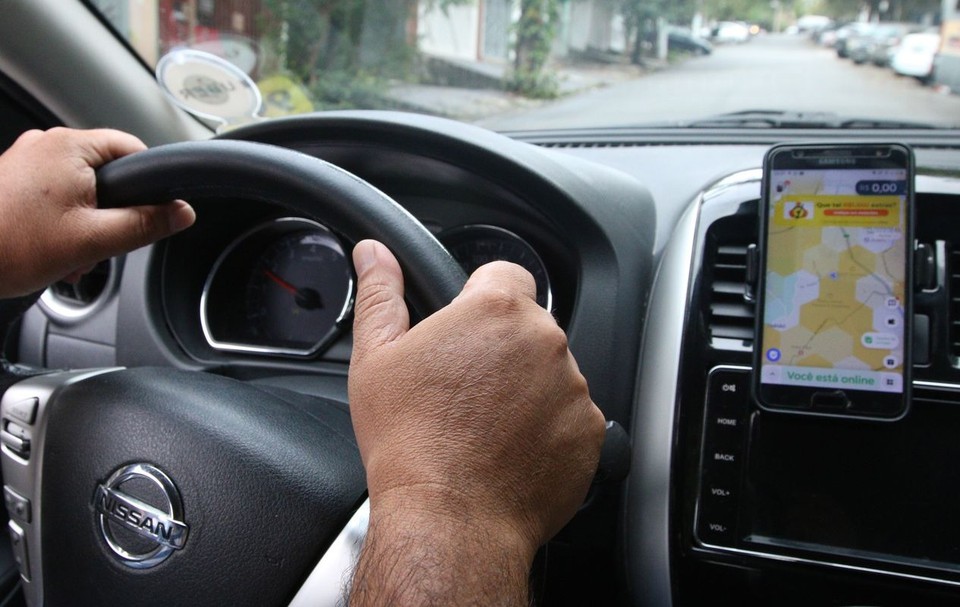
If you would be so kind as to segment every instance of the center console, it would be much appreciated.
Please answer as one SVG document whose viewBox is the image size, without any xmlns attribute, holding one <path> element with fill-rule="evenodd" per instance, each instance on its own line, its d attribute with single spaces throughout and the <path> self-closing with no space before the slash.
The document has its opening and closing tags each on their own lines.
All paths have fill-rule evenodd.
<svg viewBox="0 0 960 607">
<path fill-rule="evenodd" d="M 671 482 L 672 553 L 677 555 L 675 589 L 680 604 L 723 604 L 722 596 L 749 596 L 758 604 L 957 604 L 960 596 L 960 473 L 960 244 L 951 227 L 960 224 L 960 195 L 951 181 L 922 176 L 917 198 L 916 238 L 928 256 L 927 280 L 916 289 L 913 395 L 907 415 L 895 421 L 790 414 L 759 408 L 751 394 L 755 307 L 747 291 L 747 247 L 756 241 L 759 170 L 727 180 L 698 199 L 683 341 L 678 372 L 676 417 Z M 713 581 L 717 584 L 684 584 L 685 580 Z"/>
</svg>

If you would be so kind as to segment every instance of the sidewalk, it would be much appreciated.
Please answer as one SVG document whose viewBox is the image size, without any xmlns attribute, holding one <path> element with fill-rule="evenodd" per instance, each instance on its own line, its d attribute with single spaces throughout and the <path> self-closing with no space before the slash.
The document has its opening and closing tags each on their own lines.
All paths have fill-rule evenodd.
<svg viewBox="0 0 960 607">
<path fill-rule="evenodd" d="M 390 87 L 386 94 L 387 99 L 399 109 L 442 116 L 467 121 L 474 121 L 517 110 L 533 108 L 549 103 L 553 100 L 531 99 L 509 92 L 492 88 L 472 88 L 402 83 Z M 628 64 L 608 63 L 558 63 L 551 67 L 559 79 L 560 98 L 638 78 L 645 74 L 663 68 L 667 64 L 642 67 Z M 498 75 L 502 82 L 505 78 L 507 66 L 500 64 L 477 64 L 476 69 L 487 75 Z"/>
</svg>

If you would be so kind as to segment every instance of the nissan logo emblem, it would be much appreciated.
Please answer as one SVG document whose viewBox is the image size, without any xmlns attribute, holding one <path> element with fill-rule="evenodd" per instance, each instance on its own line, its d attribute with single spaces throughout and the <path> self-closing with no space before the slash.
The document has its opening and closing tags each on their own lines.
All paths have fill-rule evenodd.
<svg viewBox="0 0 960 607">
<path fill-rule="evenodd" d="M 176 550 L 182 549 L 187 540 L 189 528 L 184 521 L 183 505 L 179 492 L 170 477 L 151 464 L 138 463 L 120 468 L 95 489 L 94 502 L 100 534 L 115 557 L 130 568 L 143 569 L 154 567 L 165 560 Z"/>
</svg>

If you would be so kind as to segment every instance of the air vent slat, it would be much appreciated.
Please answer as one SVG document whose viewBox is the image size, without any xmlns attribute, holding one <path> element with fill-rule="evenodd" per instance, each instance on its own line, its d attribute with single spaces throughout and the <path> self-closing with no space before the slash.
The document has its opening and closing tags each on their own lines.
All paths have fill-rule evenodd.
<svg viewBox="0 0 960 607">
<path fill-rule="evenodd" d="M 754 316 L 753 306 L 745 303 L 738 304 L 730 303 L 713 303 L 710 307 L 712 313 L 716 316 L 729 317 L 741 319 L 748 319 L 752 320 Z"/>
<path fill-rule="evenodd" d="M 711 346 L 716 349 L 746 351 L 751 350 L 754 337 L 754 306 L 743 298 L 746 292 L 747 248 L 753 237 L 752 229 L 743 225 L 740 218 L 735 218 L 736 225 L 718 232 L 715 239 L 710 239 L 713 249 L 705 251 L 709 279 L 706 295 L 707 325 Z"/>
<path fill-rule="evenodd" d="M 742 296 L 745 292 L 745 284 L 731 281 L 716 280 L 712 286 L 712 290 L 717 296 L 728 295 Z"/>
<path fill-rule="evenodd" d="M 716 338 L 724 338 L 741 339 L 747 341 L 752 341 L 754 332 L 753 326 L 743 326 L 716 324 L 711 324 L 710 329 L 711 335 Z"/>
</svg>

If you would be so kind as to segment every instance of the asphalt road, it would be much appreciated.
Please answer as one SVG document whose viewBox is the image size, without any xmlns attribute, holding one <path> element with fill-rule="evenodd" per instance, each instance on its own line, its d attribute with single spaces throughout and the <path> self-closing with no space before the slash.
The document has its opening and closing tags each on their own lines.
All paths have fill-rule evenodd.
<svg viewBox="0 0 960 607">
<path fill-rule="evenodd" d="M 960 95 L 941 92 L 921 85 L 912 78 L 898 76 L 889 69 L 867 65 L 857 66 L 850 61 L 838 58 L 833 50 L 817 47 L 804 37 L 766 34 L 744 44 L 717 47 L 712 55 L 693 58 L 639 78 L 564 98 L 533 109 L 522 110 L 486 119 L 480 124 L 496 130 L 640 124 L 655 122 L 696 119 L 727 112 L 767 109 L 799 111 L 830 111 L 846 116 L 918 121 L 960 127 Z"/>
</svg>

